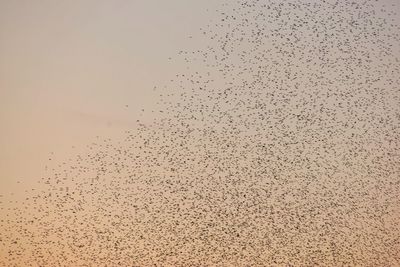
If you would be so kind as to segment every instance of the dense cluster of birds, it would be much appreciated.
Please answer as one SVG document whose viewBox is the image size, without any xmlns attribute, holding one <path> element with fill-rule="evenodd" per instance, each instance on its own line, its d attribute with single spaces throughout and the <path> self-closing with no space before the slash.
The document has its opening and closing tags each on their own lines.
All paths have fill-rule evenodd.
<svg viewBox="0 0 400 267">
<path fill-rule="evenodd" d="M 400 266 L 400 101 L 399 27 L 395 22 L 393 8 L 378 1 L 326 0 L 316 1 L 243 0 L 222 5 L 219 20 L 201 29 L 201 38 L 208 41 L 204 47 L 196 51 L 180 51 L 177 60 L 183 60 L 189 68 L 178 75 L 164 88 L 155 88 L 161 93 L 157 118 L 151 123 L 138 122 L 138 128 L 125 133 L 121 140 L 97 139 L 80 155 L 50 169 L 36 190 L 28 194 L 25 200 L 13 205 L 4 202 L 1 207 L 3 216 L 0 221 L 0 266 Z"/>
</svg>

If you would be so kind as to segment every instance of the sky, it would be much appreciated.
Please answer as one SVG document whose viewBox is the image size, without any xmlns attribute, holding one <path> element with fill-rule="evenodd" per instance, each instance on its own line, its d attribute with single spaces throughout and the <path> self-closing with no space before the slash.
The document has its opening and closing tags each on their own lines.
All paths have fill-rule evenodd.
<svg viewBox="0 0 400 267">
<path fill-rule="evenodd" d="M 31 181 L 37 181 L 43 170 L 49 156 L 52 152 L 61 158 L 76 152 L 70 148 L 83 146 L 93 140 L 99 133 L 103 136 L 119 136 L 123 130 L 135 128 L 137 118 L 146 120 L 150 118 L 150 112 L 141 112 L 142 109 L 151 110 L 157 101 L 153 88 L 168 81 L 183 65 L 168 59 L 184 48 L 189 49 L 196 46 L 195 40 L 189 38 L 212 19 L 213 12 L 222 1 L 57 1 L 45 1 L 40 2 L 24 1 L 0 1 L 0 118 L 1 125 L 0 152 L 0 193 L 18 192 L 21 186 L 32 186 Z"/>
<path fill-rule="evenodd" d="M 196 49 L 203 40 L 195 38 L 200 33 L 199 29 L 215 19 L 218 9 L 225 1 L 185 1 L 181 0 L 167 1 L 46 1 L 35 2 L 29 1 L 13 1 L 1 0 L 0 5 L 0 119 L 2 127 L 0 142 L 0 192 L 18 191 L 19 186 L 29 185 L 39 176 L 50 153 L 55 152 L 62 158 L 64 154 L 75 153 L 70 149 L 73 145 L 78 147 L 91 141 L 100 131 L 102 135 L 119 135 L 122 129 L 133 129 L 138 118 L 151 121 L 151 113 L 141 111 L 153 109 L 158 96 L 153 91 L 154 86 L 162 85 L 185 67 L 179 62 L 168 60 L 182 50 Z M 389 6 L 397 1 L 391 0 L 379 0 L 383 4 Z"/>
<path fill-rule="evenodd" d="M 135 258 L 144 266 L 169 262 L 164 266 L 186 266 L 201 262 L 214 266 L 244 266 L 249 262 L 261 267 L 263 261 L 273 266 L 310 266 L 319 263 L 332 267 L 335 261 L 345 266 L 353 265 L 398 266 L 400 247 L 398 241 L 400 212 L 399 163 L 400 44 L 400 5 L 394 0 L 363 1 L 265 0 L 273 9 L 256 0 L 231 1 L 225 0 L 184 1 L 92 0 L 54 1 L 0 0 L 0 218 L 0 228 L 8 229 L 0 237 L 0 264 L 36 261 L 56 266 L 61 256 L 72 266 L 129 263 Z"/>
</svg>

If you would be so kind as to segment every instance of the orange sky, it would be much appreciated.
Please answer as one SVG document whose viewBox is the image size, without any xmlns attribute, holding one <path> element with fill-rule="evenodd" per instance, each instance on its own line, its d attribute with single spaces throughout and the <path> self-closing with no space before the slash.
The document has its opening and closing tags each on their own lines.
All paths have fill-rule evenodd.
<svg viewBox="0 0 400 267">
<path fill-rule="evenodd" d="M 64 161 L 84 153 L 98 137 L 118 140 L 124 137 L 127 130 L 134 131 L 139 127 L 137 120 L 150 123 L 159 115 L 150 112 L 157 107 L 160 92 L 168 95 L 168 85 L 177 73 L 183 73 L 188 64 L 176 58 L 180 50 L 191 51 L 207 45 L 200 29 L 214 20 L 219 19 L 217 10 L 226 0 L 212 0 L 196 1 L 180 0 L 164 1 L 158 0 L 142 1 L 114 0 L 56 1 L 0 0 L 0 192 L 0 205 L 12 207 L 13 203 L 7 201 L 13 198 L 23 200 L 27 191 L 36 186 L 37 182 Z M 394 23 L 400 24 L 400 4 L 395 7 L 398 14 Z M 382 4 L 390 5 L 397 0 L 377 0 Z M 400 57 L 400 47 L 394 47 L 394 54 Z M 396 98 L 384 104 L 396 106 Z M 201 65 L 192 64 L 192 70 L 201 69 Z M 364 146 L 373 151 L 375 145 L 371 143 Z M 391 220 L 400 214 L 391 214 Z M 154 87 L 163 89 L 154 91 Z M 346 143 L 337 146 L 345 147 Z"/>
</svg>

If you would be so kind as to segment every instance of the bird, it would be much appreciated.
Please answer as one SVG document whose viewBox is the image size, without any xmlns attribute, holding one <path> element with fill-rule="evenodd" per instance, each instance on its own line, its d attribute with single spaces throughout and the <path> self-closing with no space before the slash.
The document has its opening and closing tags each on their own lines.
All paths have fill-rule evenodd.
<svg viewBox="0 0 400 267">
<path fill-rule="evenodd" d="M 227 2 L 217 10 L 218 17 L 200 29 L 199 34 L 203 41 L 195 51 L 181 49 L 175 57 L 185 67 L 163 86 L 153 87 L 160 93 L 157 106 L 152 111 L 158 115 L 151 122 L 138 120 L 138 127 L 123 133 L 121 140 L 98 136 L 84 151 L 58 164 L 53 154 L 46 173 L 35 189 L 25 191 L 25 200 L 16 201 L 3 195 L 1 199 L 0 240 L 0 266 L 351 266 L 400 266 L 400 217 L 400 148 L 399 61 L 397 48 L 400 40 L 399 28 L 394 19 L 398 15 L 382 1 L 366 0 L 362 2 L 329 0 L 317 1 L 240 0 Z M 143 115 L 150 111 L 142 108 Z"/>
</svg>

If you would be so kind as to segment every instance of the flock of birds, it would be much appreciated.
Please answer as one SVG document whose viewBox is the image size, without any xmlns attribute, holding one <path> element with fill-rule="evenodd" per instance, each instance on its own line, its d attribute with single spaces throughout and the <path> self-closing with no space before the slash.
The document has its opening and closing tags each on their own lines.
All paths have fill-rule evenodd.
<svg viewBox="0 0 400 267">
<path fill-rule="evenodd" d="M 36 190 L 26 194 L 26 199 L 15 205 L 1 203 L 0 234 L 0 266 L 376 266 L 400 266 L 400 101 L 399 26 L 395 24 L 393 8 L 374 0 L 328 0 L 316 1 L 242 0 L 221 6 L 219 20 L 201 29 L 202 36 L 209 42 L 203 50 L 179 52 L 179 57 L 187 63 L 189 70 L 176 76 L 168 86 L 160 89 L 159 116 L 151 123 L 142 123 L 119 140 L 97 138 L 82 154 L 50 169 Z"/>
</svg>

